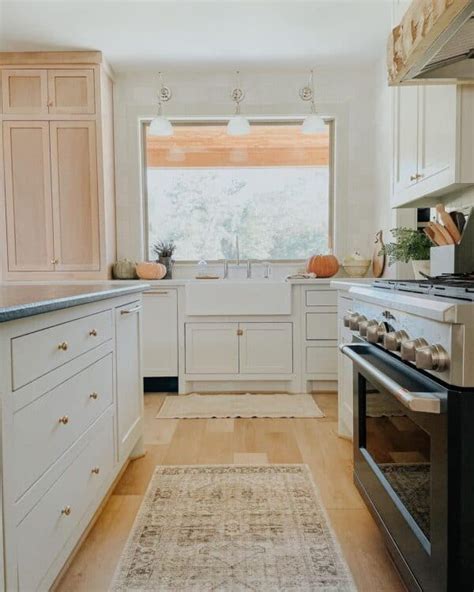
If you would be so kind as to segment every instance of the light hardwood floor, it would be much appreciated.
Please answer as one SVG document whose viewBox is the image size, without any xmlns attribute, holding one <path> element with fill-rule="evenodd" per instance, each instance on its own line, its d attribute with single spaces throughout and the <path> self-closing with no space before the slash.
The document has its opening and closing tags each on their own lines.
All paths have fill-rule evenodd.
<svg viewBox="0 0 474 592">
<path fill-rule="evenodd" d="M 305 463 L 310 467 L 333 526 L 360 592 L 404 592 L 405 588 L 392 564 L 376 526 L 352 482 L 352 451 L 350 442 L 338 437 L 336 420 L 337 398 L 332 394 L 319 394 L 313 396 L 326 415 L 324 419 L 190 419 L 186 420 L 154 419 L 166 395 L 149 395 L 145 395 L 145 436 L 147 447 L 147 456 L 130 463 L 89 534 L 57 587 L 61 592 L 105 592 L 108 588 L 121 553 L 155 466 L 159 464 L 202 464 Z"/>
</svg>

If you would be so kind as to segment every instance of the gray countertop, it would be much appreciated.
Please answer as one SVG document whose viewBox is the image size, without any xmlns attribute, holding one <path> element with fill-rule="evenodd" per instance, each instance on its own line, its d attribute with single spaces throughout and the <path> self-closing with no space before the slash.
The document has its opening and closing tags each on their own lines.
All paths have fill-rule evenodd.
<svg viewBox="0 0 474 592">
<path fill-rule="evenodd" d="M 0 285 L 0 322 L 4 322 L 80 305 L 119 296 L 141 292 L 150 287 L 146 282 L 121 283 L 117 284 L 112 282 L 102 283 L 77 285 L 67 284 L 54 284 Z"/>
</svg>

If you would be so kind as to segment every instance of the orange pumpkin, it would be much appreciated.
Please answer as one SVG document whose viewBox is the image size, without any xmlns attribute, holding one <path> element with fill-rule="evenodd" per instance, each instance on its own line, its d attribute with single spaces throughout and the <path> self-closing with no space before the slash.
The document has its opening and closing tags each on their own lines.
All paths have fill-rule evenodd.
<svg viewBox="0 0 474 592">
<path fill-rule="evenodd" d="M 313 256 L 308 259 L 306 269 L 308 273 L 314 273 L 317 277 L 326 278 L 334 276 L 338 272 L 339 268 L 339 263 L 336 257 L 331 254 L 326 255 L 317 255 Z"/>
<path fill-rule="evenodd" d="M 136 269 L 137 274 L 140 279 L 153 280 L 160 280 L 166 275 L 167 271 L 166 266 L 160 263 L 150 262 L 144 262 L 137 264 Z"/>
</svg>

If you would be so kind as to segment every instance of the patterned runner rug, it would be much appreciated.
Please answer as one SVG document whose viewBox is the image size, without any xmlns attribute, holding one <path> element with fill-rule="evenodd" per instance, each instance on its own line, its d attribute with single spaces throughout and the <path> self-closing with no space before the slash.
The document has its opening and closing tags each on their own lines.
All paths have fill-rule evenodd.
<svg viewBox="0 0 474 592">
<path fill-rule="evenodd" d="M 322 418 L 324 414 L 309 394 L 218 394 L 204 395 L 195 393 L 184 396 L 168 396 L 156 416 L 160 419 L 221 418 L 253 418 Z"/>
<path fill-rule="evenodd" d="M 305 464 L 256 466 L 223 465 L 195 466 L 157 466 L 118 566 L 111 592 L 218 592 L 276 592 L 281 591 L 316 592 L 355 592 L 356 588 L 320 501 L 309 470 Z"/>
</svg>

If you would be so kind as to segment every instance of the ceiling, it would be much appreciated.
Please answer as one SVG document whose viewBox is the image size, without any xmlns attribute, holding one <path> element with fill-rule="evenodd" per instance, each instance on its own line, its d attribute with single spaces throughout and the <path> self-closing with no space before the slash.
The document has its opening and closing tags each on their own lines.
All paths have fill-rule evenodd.
<svg viewBox="0 0 474 592">
<path fill-rule="evenodd" d="M 376 60 L 384 55 L 390 20 L 391 0 L 158 0 L 132 0 L 126 1 L 104 0 L 0 0 L 0 50 L 7 51 L 85 49 L 101 49 L 116 71 L 127 71 L 163 68 L 183 69 L 194 68 L 269 68 L 321 66 L 343 63 L 356 64 Z"/>
</svg>

